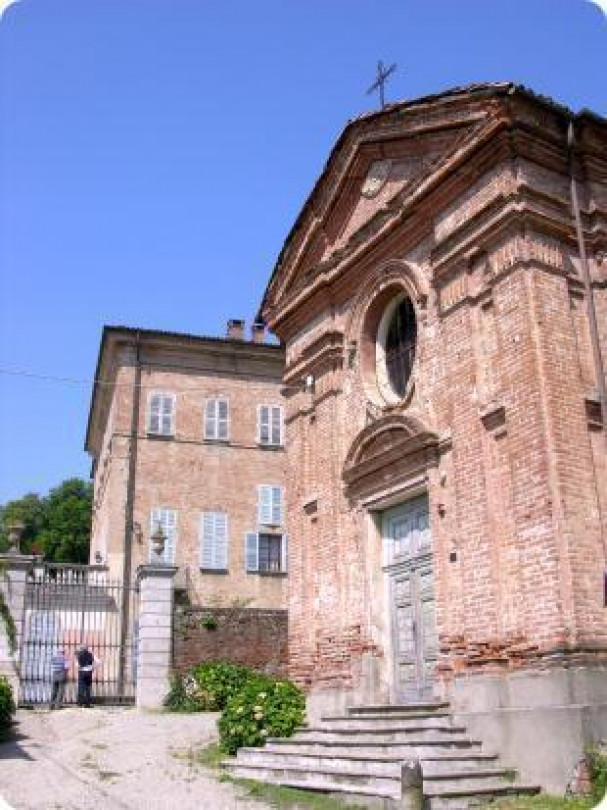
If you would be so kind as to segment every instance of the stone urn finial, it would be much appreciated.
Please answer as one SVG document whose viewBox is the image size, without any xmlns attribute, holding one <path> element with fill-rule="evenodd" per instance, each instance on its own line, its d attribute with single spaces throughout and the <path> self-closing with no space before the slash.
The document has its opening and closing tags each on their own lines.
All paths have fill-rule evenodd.
<svg viewBox="0 0 607 810">
<path fill-rule="evenodd" d="M 159 563 L 164 563 L 164 552 L 166 540 L 166 536 L 163 531 L 161 523 L 157 522 L 154 532 L 151 537 L 153 554 L 154 554 L 154 562 Z"/>
<path fill-rule="evenodd" d="M 10 545 L 9 548 L 9 552 L 13 554 L 21 554 L 20 543 L 25 527 L 23 522 L 15 520 L 7 526 L 8 537 Z"/>
</svg>

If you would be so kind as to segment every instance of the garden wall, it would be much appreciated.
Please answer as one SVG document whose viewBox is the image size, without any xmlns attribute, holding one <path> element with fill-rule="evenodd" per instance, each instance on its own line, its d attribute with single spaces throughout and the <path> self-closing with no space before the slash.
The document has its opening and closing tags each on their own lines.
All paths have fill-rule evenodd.
<svg viewBox="0 0 607 810">
<path fill-rule="evenodd" d="M 287 610 L 279 610 L 243 608 L 202 608 L 186 606 L 176 606 L 174 613 L 173 634 L 173 667 L 175 672 L 183 673 L 193 664 L 219 659 L 245 665 L 273 676 L 287 677 Z"/>
</svg>

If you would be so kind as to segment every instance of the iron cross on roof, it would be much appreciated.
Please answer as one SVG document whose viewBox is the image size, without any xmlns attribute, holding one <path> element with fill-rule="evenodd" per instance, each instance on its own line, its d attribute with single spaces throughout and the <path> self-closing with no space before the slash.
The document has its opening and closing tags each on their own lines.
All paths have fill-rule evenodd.
<svg viewBox="0 0 607 810">
<path fill-rule="evenodd" d="M 379 89 L 381 108 L 385 108 L 384 89 L 384 85 L 387 79 L 396 69 L 397 65 L 394 62 L 390 67 L 386 68 L 381 60 L 377 63 L 377 77 L 375 82 L 367 91 L 367 96 Z"/>
</svg>

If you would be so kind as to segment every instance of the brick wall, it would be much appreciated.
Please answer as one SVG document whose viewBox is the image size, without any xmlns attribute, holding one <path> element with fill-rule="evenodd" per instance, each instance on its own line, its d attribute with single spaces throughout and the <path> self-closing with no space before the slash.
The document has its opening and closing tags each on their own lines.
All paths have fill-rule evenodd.
<svg viewBox="0 0 607 810">
<path fill-rule="evenodd" d="M 174 613 L 173 639 L 174 643 L 173 664 L 175 671 L 182 673 L 194 664 L 214 660 L 222 660 L 245 665 L 273 676 L 286 676 L 287 662 L 287 611 L 244 608 L 197 608 L 177 606 Z M 207 629 L 202 623 L 211 618 L 217 623 L 215 629 Z"/>
</svg>

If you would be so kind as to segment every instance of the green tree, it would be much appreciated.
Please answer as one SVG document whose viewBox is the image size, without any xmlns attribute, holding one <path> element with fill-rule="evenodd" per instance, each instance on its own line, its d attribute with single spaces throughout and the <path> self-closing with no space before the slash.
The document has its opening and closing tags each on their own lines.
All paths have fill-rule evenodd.
<svg viewBox="0 0 607 810">
<path fill-rule="evenodd" d="M 12 501 L 0 506 L 0 552 L 9 549 L 8 528 L 10 524 L 18 521 L 24 524 L 21 546 L 22 553 L 41 553 L 47 561 L 56 562 L 87 563 L 89 555 L 92 503 L 92 484 L 77 478 L 66 480 L 49 492 L 48 496 L 44 497 L 31 493 L 18 500 Z"/>
<path fill-rule="evenodd" d="M 77 478 L 65 480 L 57 487 L 51 490 L 46 499 L 46 518 L 44 526 L 39 536 L 38 541 L 45 559 L 56 562 L 88 563 L 91 528 L 92 494 L 92 484 Z"/>
<path fill-rule="evenodd" d="M 21 541 L 21 549 L 23 553 L 32 553 L 40 550 L 37 546 L 37 540 L 45 524 L 46 514 L 46 508 L 45 499 L 34 493 L 29 493 L 20 499 L 8 502 L 0 508 L 0 551 L 5 551 L 9 549 L 8 528 L 11 524 L 18 522 L 24 524 L 24 529 Z"/>
</svg>

